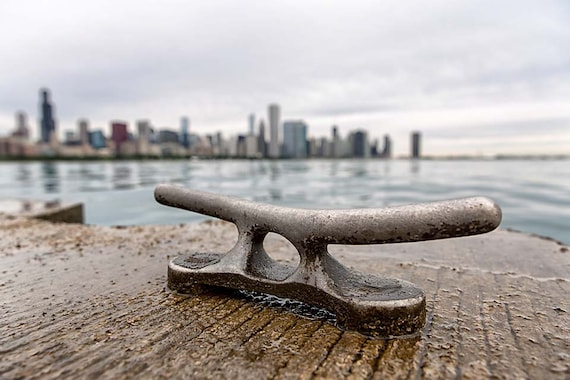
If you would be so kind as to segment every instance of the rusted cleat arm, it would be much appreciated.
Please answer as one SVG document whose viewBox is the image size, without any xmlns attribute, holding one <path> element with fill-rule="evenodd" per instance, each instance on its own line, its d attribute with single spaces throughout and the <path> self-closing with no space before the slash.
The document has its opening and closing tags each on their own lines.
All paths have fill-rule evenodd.
<svg viewBox="0 0 570 380">
<path fill-rule="evenodd" d="M 155 199 L 162 204 L 207 215 L 238 224 L 252 225 L 292 238 L 297 234 L 313 236 L 326 239 L 327 244 L 376 244 L 400 242 L 411 242 L 474 235 L 488 232 L 496 229 L 501 220 L 501 210 L 497 204 L 485 197 L 478 197 L 383 208 L 336 210 L 316 210 L 288 208 L 258 203 L 238 198 L 199 191 L 171 185 L 158 185 L 155 191 Z"/>
</svg>

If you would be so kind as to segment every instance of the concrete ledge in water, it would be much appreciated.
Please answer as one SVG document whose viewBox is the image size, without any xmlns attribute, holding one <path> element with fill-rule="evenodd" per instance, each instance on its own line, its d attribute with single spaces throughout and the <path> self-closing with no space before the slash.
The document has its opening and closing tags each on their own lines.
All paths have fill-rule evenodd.
<svg viewBox="0 0 570 380">
<path fill-rule="evenodd" d="M 27 217 L 45 220 L 53 222 L 72 223 L 84 224 L 84 208 L 82 203 L 62 204 L 59 200 L 51 201 L 28 200 L 12 199 L 7 199 L 5 200 L 0 200 L 0 213 L 2 213 L 14 216 Z"/>
</svg>

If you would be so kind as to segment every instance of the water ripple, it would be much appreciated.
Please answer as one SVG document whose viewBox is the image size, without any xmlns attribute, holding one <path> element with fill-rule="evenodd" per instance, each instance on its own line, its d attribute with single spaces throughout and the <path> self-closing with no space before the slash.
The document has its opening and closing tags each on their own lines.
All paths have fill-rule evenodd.
<svg viewBox="0 0 570 380">
<path fill-rule="evenodd" d="M 21 198 L 52 199 L 58 197 L 65 201 L 81 201 L 85 203 L 87 223 L 102 224 L 171 224 L 204 220 L 203 216 L 160 206 L 153 199 L 153 189 L 156 184 L 166 182 L 182 184 L 196 189 L 231 195 L 266 203 L 303 208 L 356 208 L 381 207 L 418 202 L 483 195 L 496 200 L 503 209 L 503 227 L 546 235 L 570 244 L 570 164 L 569 160 L 534 161 L 419 161 L 338 160 L 270 161 L 229 160 L 225 161 L 153 161 L 0 163 L 0 198 Z"/>
</svg>

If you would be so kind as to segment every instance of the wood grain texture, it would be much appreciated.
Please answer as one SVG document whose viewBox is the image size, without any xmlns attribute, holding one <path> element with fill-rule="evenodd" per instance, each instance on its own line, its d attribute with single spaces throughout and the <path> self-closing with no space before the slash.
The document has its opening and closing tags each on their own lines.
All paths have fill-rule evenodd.
<svg viewBox="0 0 570 380">
<path fill-rule="evenodd" d="M 198 225 L 113 227 L 60 224 L 0 216 L 0 378 L 255 378 L 535 378 L 564 379 L 570 377 L 570 259 L 568 248 L 553 241 L 502 230 L 483 236 L 431 242 L 381 246 L 331 246 L 332 254 L 345 264 L 363 272 L 386 274 L 416 283 L 426 291 L 429 317 L 420 337 L 395 340 L 370 339 L 354 332 L 342 331 L 323 318 L 313 320 L 227 292 L 211 292 L 195 297 L 180 296 L 165 289 L 167 259 L 191 251 L 227 251 L 238 236 L 232 225 L 217 221 Z M 271 235 L 265 247 L 276 260 L 291 260 L 291 246 Z"/>
</svg>

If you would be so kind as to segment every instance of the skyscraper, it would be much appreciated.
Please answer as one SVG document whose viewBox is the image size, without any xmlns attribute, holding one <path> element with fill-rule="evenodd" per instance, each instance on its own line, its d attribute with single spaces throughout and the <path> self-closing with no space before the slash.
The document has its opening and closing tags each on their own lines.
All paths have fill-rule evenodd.
<svg viewBox="0 0 570 380">
<path fill-rule="evenodd" d="M 101 149 L 106 147 L 106 140 L 102 130 L 94 130 L 96 131 L 89 132 L 89 141 L 91 146 L 95 149 Z"/>
<path fill-rule="evenodd" d="M 115 121 L 111 123 L 112 133 L 111 139 L 114 143 L 115 147 L 115 154 L 120 156 L 121 152 L 121 146 L 128 140 L 127 123 Z"/>
<path fill-rule="evenodd" d="M 181 124 L 180 141 L 181 145 L 187 148 L 190 146 L 190 142 L 189 133 L 190 122 L 188 118 L 186 117 L 182 117 L 181 120 Z"/>
<path fill-rule="evenodd" d="M 175 144 L 179 143 L 180 139 L 179 134 L 175 131 L 166 129 L 162 129 L 158 131 L 158 139 L 160 143 L 170 143 Z"/>
<path fill-rule="evenodd" d="M 78 122 L 79 135 L 78 133 L 80 143 L 83 145 L 88 145 L 89 143 L 89 124 L 87 119 L 80 119 Z"/>
<path fill-rule="evenodd" d="M 276 104 L 271 104 L 268 109 L 269 119 L 270 134 L 269 149 L 268 156 L 271 158 L 278 158 L 280 155 L 279 137 L 280 117 L 280 107 Z"/>
<path fill-rule="evenodd" d="M 368 139 L 368 135 L 366 131 L 362 130 L 357 130 L 352 135 L 352 153 L 351 151 L 353 157 L 366 158 L 370 157 L 370 149 Z"/>
<path fill-rule="evenodd" d="M 327 138 L 326 137 L 322 137 L 319 142 L 318 155 L 320 157 L 330 157 L 331 155 L 330 150 L 331 152 L 331 145 Z"/>
<path fill-rule="evenodd" d="M 137 128 L 137 132 L 136 151 L 138 155 L 146 155 L 150 154 L 150 138 L 152 129 L 149 120 L 140 120 L 136 122 Z"/>
<path fill-rule="evenodd" d="M 249 124 L 249 126 L 248 135 L 252 136 L 254 135 L 255 121 L 255 116 L 254 114 L 250 114 L 248 118 Z"/>
<path fill-rule="evenodd" d="M 224 144 L 224 140 L 221 132 L 219 131 L 218 131 L 215 136 L 215 140 L 214 144 L 212 148 L 212 151 L 215 156 L 220 156 L 226 154 L 223 152 Z"/>
<path fill-rule="evenodd" d="M 392 142 L 390 136 L 386 134 L 383 138 L 384 143 L 383 144 L 383 149 L 381 153 L 380 152 L 379 157 L 384 158 L 391 158 L 392 154 Z"/>
<path fill-rule="evenodd" d="M 40 92 L 40 136 L 41 142 L 45 143 L 49 143 L 51 138 L 52 134 L 55 134 L 55 129 L 56 129 L 54 117 L 53 107 L 50 101 L 50 95 L 48 89 L 41 89 Z"/>
<path fill-rule="evenodd" d="M 416 159 L 420 158 L 421 152 L 420 146 L 421 142 L 421 133 L 416 131 L 411 134 L 411 158 Z"/>
<path fill-rule="evenodd" d="M 330 156 L 337 158 L 342 156 L 342 142 L 338 133 L 338 127 L 335 125 L 333 125 L 332 128 L 331 150 L 330 154 L 332 155 Z"/>
<path fill-rule="evenodd" d="M 260 154 L 261 157 L 266 157 L 267 155 L 267 150 L 265 136 L 265 125 L 263 120 L 261 120 L 259 125 L 258 146 L 258 150 Z"/>
<path fill-rule="evenodd" d="M 283 156 L 290 158 L 307 158 L 307 126 L 304 121 L 286 121 L 283 125 Z"/>
<path fill-rule="evenodd" d="M 29 130 L 27 121 L 27 117 L 26 113 L 22 112 L 17 112 L 16 115 L 16 128 L 13 134 L 14 137 L 17 137 L 25 141 L 29 139 Z"/>
</svg>

